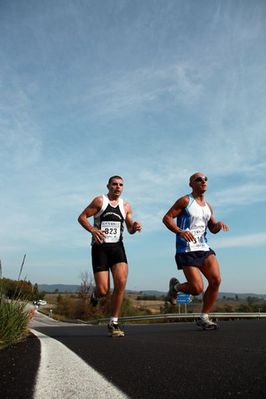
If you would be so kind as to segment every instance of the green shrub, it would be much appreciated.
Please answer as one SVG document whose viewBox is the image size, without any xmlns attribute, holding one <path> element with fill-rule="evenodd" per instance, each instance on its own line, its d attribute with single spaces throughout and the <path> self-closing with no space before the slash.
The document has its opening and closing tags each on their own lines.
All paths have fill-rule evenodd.
<svg viewBox="0 0 266 399">
<path fill-rule="evenodd" d="M 57 305 L 54 310 L 54 317 L 57 318 L 59 314 L 65 318 L 72 319 L 77 319 L 86 320 L 103 318 L 108 317 L 112 314 L 112 297 L 110 293 L 105 297 L 101 298 L 99 305 L 95 308 L 90 304 L 89 297 L 83 297 L 77 296 L 73 297 L 66 295 L 59 295 L 57 298 Z M 152 313 L 149 310 L 142 308 L 141 309 L 134 307 L 132 302 L 129 297 L 125 297 L 122 304 L 120 317 L 138 315 L 148 314 Z"/>
<path fill-rule="evenodd" d="M 30 316 L 28 311 L 25 309 L 25 305 L 23 302 L 15 301 L 1 301 L 0 308 L 0 346 L 9 346 L 18 342 L 22 340 L 27 336 L 28 332 L 28 324 Z"/>
</svg>

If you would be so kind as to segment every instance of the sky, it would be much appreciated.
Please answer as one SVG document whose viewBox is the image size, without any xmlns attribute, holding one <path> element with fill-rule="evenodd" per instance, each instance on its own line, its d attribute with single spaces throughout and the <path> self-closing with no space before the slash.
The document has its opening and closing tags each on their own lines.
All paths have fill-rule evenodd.
<svg viewBox="0 0 266 399">
<path fill-rule="evenodd" d="M 216 252 L 222 275 L 221 292 L 266 294 L 266 180 L 266 23 L 266 2 L 262 0 L 145 0 L 0 0 L 0 225 L 0 256 L 3 277 L 17 279 L 24 254 L 26 254 L 22 277 L 36 284 L 80 284 L 83 272 L 91 273 L 90 236 L 77 222 L 78 216 L 95 196 L 107 193 L 106 185 L 109 177 L 118 174 L 124 177 L 123 198 L 131 203 L 134 219 L 142 222 L 142 232 L 132 235 L 125 233 L 124 238 L 129 264 L 128 289 L 167 291 L 169 279 L 174 276 L 183 281 L 182 271 L 177 271 L 175 263 L 175 236 L 162 224 L 162 217 L 178 198 L 189 193 L 188 179 L 194 172 L 201 171 L 210 178 L 206 199 L 212 205 L 216 219 L 228 224 L 231 231 L 208 235 L 210 245 Z"/>
</svg>

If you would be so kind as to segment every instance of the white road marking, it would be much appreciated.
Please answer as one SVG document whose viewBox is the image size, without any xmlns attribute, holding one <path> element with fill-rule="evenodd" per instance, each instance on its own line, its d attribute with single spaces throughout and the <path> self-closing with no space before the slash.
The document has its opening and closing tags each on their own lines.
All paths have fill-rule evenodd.
<svg viewBox="0 0 266 399">
<path fill-rule="evenodd" d="M 95 370 L 91 367 L 78 356 L 64 345 L 58 341 L 35 330 L 30 330 L 40 339 L 41 345 L 41 353 L 40 366 L 38 372 L 34 395 L 34 399 L 68 399 L 72 398 L 79 399 L 125 399 L 129 397 L 109 382 Z"/>
</svg>

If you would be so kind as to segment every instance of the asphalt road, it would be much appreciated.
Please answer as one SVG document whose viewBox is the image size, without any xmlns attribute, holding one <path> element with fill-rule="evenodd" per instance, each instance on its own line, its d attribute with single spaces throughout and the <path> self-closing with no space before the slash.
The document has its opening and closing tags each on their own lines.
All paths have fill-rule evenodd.
<svg viewBox="0 0 266 399">
<path fill-rule="evenodd" d="M 242 398 L 259 399 L 266 398 L 266 320 L 237 320 L 220 322 L 220 328 L 215 331 L 200 331 L 194 323 L 178 323 L 143 325 L 129 325 L 125 326 L 126 337 L 122 338 L 110 338 L 107 334 L 106 326 L 92 326 L 62 325 L 54 323 L 50 326 L 44 326 L 40 323 L 35 324 L 34 329 L 59 341 L 74 352 L 96 371 L 121 390 L 126 396 L 136 399 L 169 399 L 173 398 L 186 399 Z M 69 378 L 66 371 L 65 377 Z"/>
</svg>

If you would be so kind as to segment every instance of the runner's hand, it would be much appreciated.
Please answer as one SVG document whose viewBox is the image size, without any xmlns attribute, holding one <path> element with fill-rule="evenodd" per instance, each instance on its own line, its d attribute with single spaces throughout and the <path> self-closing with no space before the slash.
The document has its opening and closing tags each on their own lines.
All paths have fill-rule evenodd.
<svg viewBox="0 0 266 399">
<path fill-rule="evenodd" d="M 140 232 L 142 229 L 142 227 L 140 223 L 136 221 L 133 223 L 132 229 L 133 233 L 138 232 L 136 231 Z"/>
<path fill-rule="evenodd" d="M 190 242 L 192 241 L 193 243 L 193 241 L 196 242 L 196 240 L 194 236 L 191 232 L 190 230 L 181 230 L 178 234 L 185 239 Z"/>
<path fill-rule="evenodd" d="M 104 231 L 94 228 L 91 233 L 93 236 L 95 240 L 98 244 L 102 244 L 105 240 L 105 236 Z"/>
<path fill-rule="evenodd" d="M 228 225 L 221 221 L 219 221 L 218 223 L 217 221 L 217 226 L 219 230 L 228 231 L 229 231 L 229 229 Z"/>
</svg>

